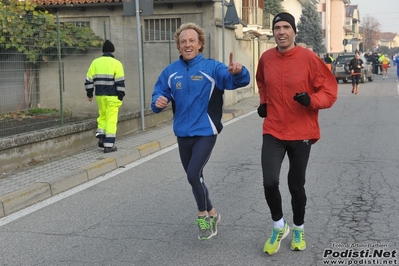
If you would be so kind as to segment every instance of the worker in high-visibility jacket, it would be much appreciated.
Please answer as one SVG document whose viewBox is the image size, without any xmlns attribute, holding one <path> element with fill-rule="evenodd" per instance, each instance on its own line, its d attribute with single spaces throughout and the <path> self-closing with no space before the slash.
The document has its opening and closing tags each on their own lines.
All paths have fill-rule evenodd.
<svg viewBox="0 0 399 266">
<path fill-rule="evenodd" d="M 116 151 L 115 140 L 117 130 L 118 114 L 123 99 L 125 95 L 125 81 L 123 65 L 119 60 L 115 59 L 113 54 L 115 50 L 114 45 L 108 40 L 106 40 L 103 45 L 102 51 L 103 55 L 93 60 L 88 70 L 85 85 L 88 101 L 91 102 L 93 98 L 93 92 L 94 92 L 98 107 L 98 112 L 96 136 L 98 139 L 98 146 L 104 149 L 104 153 Z"/>
</svg>

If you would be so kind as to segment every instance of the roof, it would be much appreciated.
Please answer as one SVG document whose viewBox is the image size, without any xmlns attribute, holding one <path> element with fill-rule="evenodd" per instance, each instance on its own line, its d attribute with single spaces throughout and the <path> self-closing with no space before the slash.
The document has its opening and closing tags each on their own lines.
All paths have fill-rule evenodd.
<svg viewBox="0 0 399 266">
<path fill-rule="evenodd" d="M 86 4 L 105 3 L 122 3 L 122 0 L 33 0 L 31 1 L 39 5 L 61 5 L 80 4 Z"/>
<path fill-rule="evenodd" d="M 396 33 L 386 32 L 381 32 L 380 35 L 380 40 L 385 40 L 390 41 L 394 40 L 397 35 Z"/>
<path fill-rule="evenodd" d="M 93 4 L 99 4 L 103 3 L 105 4 L 116 3 L 120 4 L 124 1 L 122 0 L 32 0 L 32 2 L 37 4 L 40 5 L 64 5 Z M 166 0 L 168 1 L 162 0 L 153 0 L 154 5 L 155 4 L 159 4 L 164 3 L 166 4 L 171 3 L 183 3 L 212 2 L 216 0 L 199 0 L 201 1 L 193 0 Z"/>
</svg>

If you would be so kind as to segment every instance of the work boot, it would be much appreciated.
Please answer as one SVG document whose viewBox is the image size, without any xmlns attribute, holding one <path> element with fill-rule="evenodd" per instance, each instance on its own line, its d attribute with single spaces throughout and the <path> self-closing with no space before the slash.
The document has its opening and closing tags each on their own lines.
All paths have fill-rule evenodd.
<svg viewBox="0 0 399 266">
<path fill-rule="evenodd" d="M 99 138 L 98 143 L 98 147 L 103 148 L 104 148 L 104 138 L 102 137 L 103 138 Z"/>
<path fill-rule="evenodd" d="M 108 153 L 112 152 L 117 151 L 117 147 L 115 145 L 112 147 L 105 147 L 104 149 L 104 153 Z"/>
<path fill-rule="evenodd" d="M 104 148 L 104 143 L 105 135 L 103 134 L 98 134 L 97 132 L 96 137 L 96 138 L 100 139 L 98 141 L 98 147 L 103 148 Z"/>
</svg>

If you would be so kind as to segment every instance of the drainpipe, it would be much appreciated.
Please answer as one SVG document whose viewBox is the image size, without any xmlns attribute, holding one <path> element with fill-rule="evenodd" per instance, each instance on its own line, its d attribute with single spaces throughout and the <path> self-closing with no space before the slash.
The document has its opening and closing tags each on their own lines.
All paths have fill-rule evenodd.
<svg viewBox="0 0 399 266">
<path fill-rule="evenodd" d="M 333 0 L 326 0 L 326 49 L 327 53 L 330 53 L 331 51 L 331 45 L 330 40 L 331 28 L 330 24 L 331 14 L 331 1 Z"/>
<path fill-rule="evenodd" d="M 252 40 L 253 44 L 253 60 L 252 58 L 253 64 L 253 71 L 252 69 L 253 77 L 253 93 L 258 93 L 255 75 L 256 74 L 258 58 L 259 56 L 258 52 L 259 48 L 259 39 L 258 37 L 254 37 Z"/>
<path fill-rule="evenodd" d="M 225 23 L 224 12 L 225 0 L 222 0 L 222 18 L 221 16 L 222 24 L 222 62 L 225 63 Z"/>
</svg>

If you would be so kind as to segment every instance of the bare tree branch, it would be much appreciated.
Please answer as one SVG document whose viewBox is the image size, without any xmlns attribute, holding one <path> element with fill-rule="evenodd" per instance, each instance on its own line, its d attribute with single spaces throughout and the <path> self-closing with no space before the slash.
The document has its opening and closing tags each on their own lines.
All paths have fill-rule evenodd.
<svg viewBox="0 0 399 266">
<path fill-rule="evenodd" d="M 381 25 L 377 19 L 371 16 L 367 15 L 363 20 L 361 24 L 360 33 L 361 33 L 363 37 L 364 49 L 365 51 L 369 50 L 372 51 L 378 42 L 380 38 L 380 29 Z"/>
</svg>

